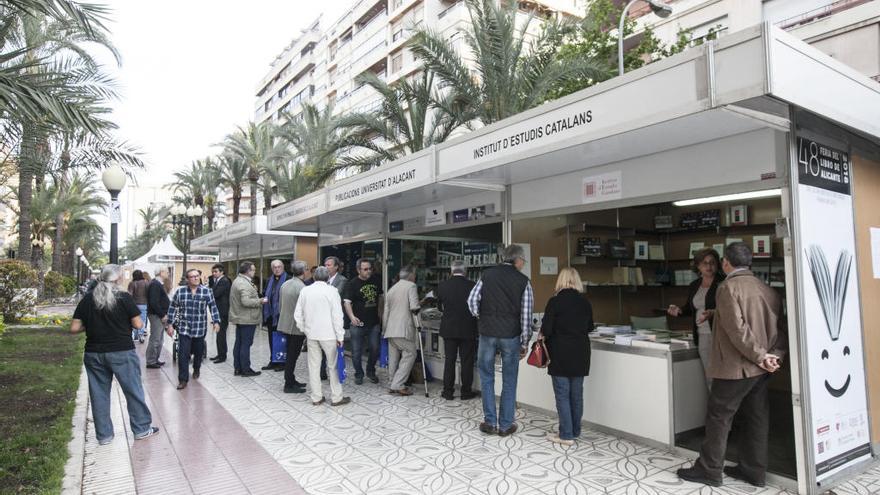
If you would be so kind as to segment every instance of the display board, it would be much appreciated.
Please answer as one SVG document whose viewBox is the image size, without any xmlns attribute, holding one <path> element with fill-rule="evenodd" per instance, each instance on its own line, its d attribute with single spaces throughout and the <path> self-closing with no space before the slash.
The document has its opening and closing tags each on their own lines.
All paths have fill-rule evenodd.
<svg viewBox="0 0 880 495">
<path fill-rule="evenodd" d="M 809 398 L 807 425 L 813 453 L 815 474 L 817 483 L 859 460 L 870 458 L 869 421 L 867 409 L 857 267 L 854 260 L 855 250 L 851 165 L 848 153 L 800 135 L 797 139 L 798 196 L 799 256 L 801 262 L 803 322 L 802 337 L 806 354 L 802 361 L 807 366 Z"/>
</svg>

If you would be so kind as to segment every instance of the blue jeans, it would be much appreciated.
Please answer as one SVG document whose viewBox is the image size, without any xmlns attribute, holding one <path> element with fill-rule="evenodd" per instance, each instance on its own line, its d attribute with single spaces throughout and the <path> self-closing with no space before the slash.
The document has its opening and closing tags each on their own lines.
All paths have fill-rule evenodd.
<svg viewBox="0 0 880 495">
<path fill-rule="evenodd" d="M 185 335 L 179 335 L 178 377 L 180 382 L 187 382 L 189 379 L 189 365 L 191 354 L 193 358 L 193 367 L 194 371 L 200 369 L 201 364 L 205 351 L 205 337 L 193 337 Z"/>
<path fill-rule="evenodd" d="M 254 340 L 256 325 L 236 325 L 235 334 L 235 340 L 233 350 L 233 362 L 235 370 L 243 372 L 251 369 L 250 350 Z"/>
<path fill-rule="evenodd" d="M 364 349 L 364 340 L 368 338 L 369 348 L 369 355 L 366 370 L 367 376 L 375 376 L 375 368 L 378 360 L 380 348 L 380 337 L 381 331 L 379 323 L 372 326 L 366 326 L 360 327 L 351 325 L 350 331 L 352 350 L 352 361 L 355 372 L 355 378 L 362 378 L 364 375 L 364 370 L 362 364 L 362 360 Z"/>
<path fill-rule="evenodd" d="M 132 328 L 132 336 L 133 340 L 137 340 L 139 336 L 146 334 L 147 324 L 148 324 L 147 315 L 147 305 L 138 304 L 137 307 L 140 311 L 140 315 L 142 323 L 141 329 L 136 329 Z"/>
<path fill-rule="evenodd" d="M 583 387 L 584 377 L 573 377 L 551 376 L 554 390 L 556 402 L 556 406 L 559 418 L 559 438 L 566 440 L 571 440 L 580 436 L 581 432 L 581 424 L 583 413 Z"/>
<path fill-rule="evenodd" d="M 520 337 L 505 338 L 481 336 L 479 337 L 478 356 L 478 366 L 480 378 L 484 418 L 485 423 L 493 426 L 497 425 L 500 430 L 505 431 L 510 429 L 514 422 L 516 402 L 516 392 L 520 354 Z M 502 366 L 502 387 L 500 407 L 500 418 L 496 415 L 495 392 L 494 384 L 495 380 L 495 355 L 499 350 L 501 354 Z"/>
<path fill-rule="evenodd" d="M 114 435 L 114 431 L 110 411 L 111 380 L 115 377 L 125 396 L 128 410 L 131 429 L 135 436 L 145 433 L 151 428 L 151 413 L 144 399 L 139 358 L 134 350 L 101 353 L 85 351 L 83 360 L 89 384 L 89 391 L 96 435 L 99 441 L 110 440 Z"/>
</svg>

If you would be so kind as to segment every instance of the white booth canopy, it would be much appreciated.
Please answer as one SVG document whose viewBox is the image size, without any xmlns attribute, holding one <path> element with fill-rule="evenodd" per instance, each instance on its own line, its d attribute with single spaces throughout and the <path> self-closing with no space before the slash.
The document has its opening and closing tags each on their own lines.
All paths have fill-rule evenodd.
<svg viewBox="0 0 880 495">
<path fill-rule="evenodd" d="M 268 228 L 267 216 L 259 215 L 224 227 L 192 240 L 190 247 L 191 251 L 204 252 L 219 252 L 222 261 L 237 259 L 241 256 L 253 257 L 262 254 L 266 256 L 288 254 L 294 251 L 296 237 L 316 237 L 316 232 L 298 231 L 274 231 Z"/>
<path fill-rule="evenodd" d="M 447 212 L 470 194 L 498 194 L 510 187 L 510 215 L 528 215 L 597 203 L 605 207 L 624 205 L 632 198 L 665 200 L 695 190 L 769 189 L 779 187 L 787 173 L 788 160 L 789 104 L 803 108 L 871 140 L 880 139 L 880 85 L 774 26 L 763 24 L 727 36 L 480 129 L 450 141 L 329 186 L 320 191 L 273 209 L 269 219 L 273 230 L 320 228 L 322 245 L 341 239 L 378 238 L 389 229 L 382 219 L 394 222 L 395 213 L 422 208 L 425 223 L 430 223 L 428 205 L 446 203 Z M 610 190 L 596 191 L 589 188 L 596 183 L 612 184 Z"/>
</svg>

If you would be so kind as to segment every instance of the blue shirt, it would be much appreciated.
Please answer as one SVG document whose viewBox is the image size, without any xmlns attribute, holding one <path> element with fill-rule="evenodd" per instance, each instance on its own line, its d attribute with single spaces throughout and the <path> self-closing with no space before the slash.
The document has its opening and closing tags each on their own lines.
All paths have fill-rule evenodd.
<svg viewBox="0 0 880 495">
<path fill-rule="evenodd" d="M 194 291 L 187 286 L 178 288 L 173 296 L 167 316 L 170 324 L 182 335 L 198 338 L 206 335 L 208 326 L 207 313 L 210 309 L 212 321 L 219 324 L 220 320 L 219 312 L 211 289 L 203 285 L 199 285 Z"/>
<path fill-rule="evenodd" d="M 533 290 L 529 282 L 523 292 L 521 303 L 521 310 L 520 317 L 521 329 L 520 342 L 522 347 L 527 347 L 531 338 L 532 332 L 533 300 L 534 302 Z M 474 317 L 479 317 L 480 304 L 482 287 L 482 280 L 479 280 L 470 292 L 467 302 L 470 311 Z"/>
</svg>

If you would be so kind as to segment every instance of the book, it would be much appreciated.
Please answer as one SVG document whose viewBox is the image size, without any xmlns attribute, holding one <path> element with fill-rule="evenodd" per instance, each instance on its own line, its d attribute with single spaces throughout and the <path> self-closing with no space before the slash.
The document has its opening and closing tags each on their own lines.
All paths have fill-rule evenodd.
<svg viewBox="0 0 880 495">
<path fill-rule="evenodd" d="M 645 260 L 649 259 L 649 243 L 646 241 L 634 241 L 634 259 L 641 260 Z"/>
<path fill-rule="evenodd" d="M 772 256 L 772 247 L 771 240 L 769 235 L 755 235 L 753 238 L 753 258 L 768 258 Z"/>
<path fill-rule="evenodd" d="M 689 257 L 694 257 L 696 253 L 697 252 L 705 248 L 705 243 L 703 242 L 691 242 L 689 246 Z"/>
<path fill-rule="evenodd" d="M 748 225 L 748 209 L 747 205 L 736 205 L 730 207 L 730 225 L 735 226 L 743 226 Z"/>
<path fill-rule="evenodd" d="M 649 245 L 648 252 L 649 250 L 649 259 L 654 260 L 665 260 L 665 251 L 663 245 L 657 244 L 659 245 Z"/>
</svg>

